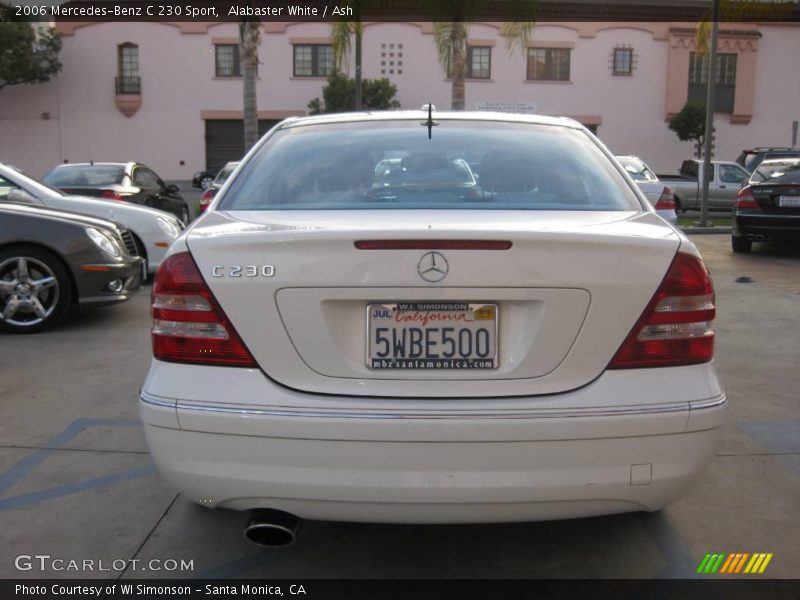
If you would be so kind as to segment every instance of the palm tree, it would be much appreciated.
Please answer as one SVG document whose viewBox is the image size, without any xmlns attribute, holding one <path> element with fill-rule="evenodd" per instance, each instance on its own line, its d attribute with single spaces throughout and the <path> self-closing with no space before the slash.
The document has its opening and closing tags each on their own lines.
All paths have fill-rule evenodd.
<svg viewBox="0 0 800 600">
<path fill-rule="evenodd" d="M 244 149 L 245 153 L 258 141 L 258 125 L 256 84 L 258 68 L 258 49 L 260 42 L 260 22 L 256 20 L 243 20 L 239 23 L 240 37 L 240 51 L 243 81 L 243 112 L 244 134 Z"/>
<path fill-rule="evenodd" d="M 355 110 L 362 110 L 362 49 L 363 23 L 361 19 L 362 12 L 368 3 L 368 0 L 352 0 L 346 4 L 353 8 L 355 21 L 338 21 L 331 24 L 331 34 L 335 65 L 337 69 L 341 69 L 344 59 L 352 51 L 351 36 L 355 37 L 355 50 L 354 54 L 355 70 L 354 82 L 355 88 Z"/>
<path fill-rule="evenodd" d="M 486 3 L 479 0 L 456 0 L 448 3 L 432 3 L 433 10 L 435 41 L 440 63 L 451 80 L 451 110 L 464 110 L 466 105 L 465 83 L 467 67 L 467 40 L 470 23 Z M 509 20 L 501 25 L 501 34 L 504 38 L 507 51 L 511 54 L 516 46 L 525 49 L 535 23 L 537 0 L 510 0 L 504 4 L 505 17 Z"/>
</svg>

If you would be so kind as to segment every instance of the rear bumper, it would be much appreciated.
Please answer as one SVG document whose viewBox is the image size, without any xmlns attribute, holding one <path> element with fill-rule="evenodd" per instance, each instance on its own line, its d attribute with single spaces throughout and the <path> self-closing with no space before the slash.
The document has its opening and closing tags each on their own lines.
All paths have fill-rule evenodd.
<svg viewBox="0 0 800 600">
<path fill-rule="evenodd" d="M 698 480 L 712 456 L 727 404 L 723 393 L 702 400 L 665 403 L 627 397 L 624 403 L 590 408 L 574 400 L 595 395 L 599 405 L 608 385 L 616 387 L 618 396 L 627 392 L 620 384 L 626 372 L 607 373 L 584 389 L 556 396 L 561 408 L 553 406 L 554 397 L 514 399 L 515 409 L 495 401 L 454 402 L 458 410 L 424 409 L 425 402 L 408 401 L 408 410 L 391 412 L 382 399 L 350 399 L 349 408 L 337 405 L 337 400 L 302 394 L 314 407 L 291 406 L 299 393 L 275 386 L 269 405 L 234 404 L 228 395 L 227 402 L 184 401 L 153 393 L 159 386 L 151 373 L 140 397 L 140 410 L 150 451 L 162 475 L 190 499 L 206 506 L 238 509 L 277 508 L 307 519 L 382 522 L 452 523 L 541 520 L 660 509 L 679 497 Z M 690 377 L 702 368 L 676 368 Z"/>
<path fill-rule="evenodd" d="M 800 240 L 800 215 L 776 215 L 760 213 L 756 214 L 735 214 L 734 219 L 733 235 L 737 237 L 747 237 L 771 240 Z"/>
</svg>

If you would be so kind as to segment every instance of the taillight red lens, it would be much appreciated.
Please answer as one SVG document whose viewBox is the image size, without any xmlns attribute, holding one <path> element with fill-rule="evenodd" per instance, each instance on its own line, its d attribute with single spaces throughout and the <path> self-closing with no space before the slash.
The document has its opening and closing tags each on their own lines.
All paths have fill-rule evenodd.
<svg viewBox="0 0 800 600">
<path fill-rule="evenodd" d="M 756 209 L 760 208 L 758 203 L 753 194 L 750 186 L 746 186 L 739 191 L 737 195 L 737 199 L 735 203 L 735 208 L 740 209 Z"/>
<path fill-rule="evenodd" d="M 688 365 L 708 362 L 713 358 L 714 332 L 712 325 L 715 317 L 715 299 L 712 281 L 704 263 L 693 255 L 678 252 L 653 298 L 609 365 L 609 369 L 643 368 Z"/>
<path fill-rule="evenodd" d="M 154 282 L 152 296 L 152 313 L 153 319 L 152 338 L 153 354 L 156 359 L 169 362 L 224 366 L 253 367 L 257 365 L 203 279 L 190 253 L 179 253 L 168 257 L 159 267 Z"/>
<path fill-rule="evenodd" d="M 217 190 L 214 188 L 210 188 L 204 192 L 201 196 L 200 200 L 199 205 L 200 212 L 204 212 L 212 201 L 215 195 Z"/>
<path fill-rule="evenodd" d="M 673 192 L 668 186 L 665 186 L 655 206 L 655 210 L 675 210 L 675 204 Z"/>
<path fill-rule="evenodd" d="M 102 198 L 115 200 L 120 201 L 124 201 L 124 198 L 118 193 L 112 190 L 102 190 L 100 194 Z"/>
</svg>

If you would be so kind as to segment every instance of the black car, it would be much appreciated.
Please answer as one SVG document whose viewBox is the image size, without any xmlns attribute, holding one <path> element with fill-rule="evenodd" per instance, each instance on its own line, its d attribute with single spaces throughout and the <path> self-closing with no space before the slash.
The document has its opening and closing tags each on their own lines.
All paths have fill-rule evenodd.
<svg viewBox="0 0 800 600">
<path fill-rule="evenodd" d="M 203 170 L 205 171 L 200 171 L 194 174 L 192 178 L 192 185 L 205 191 L 211 187 L 217 175 L 217 170 Z"/>
<path fill-rule="evenodd" d="M 753 173 L 747 185 L 739 192 L 734 209 L 732 237 L 733 252 L 744 253 L 751 251 L 753 241 L 800 241 L 800 157 L 763 161 Z"/>
<path fill-rule="evenodd" d="M 129 232 L 113 222 L 68 212 L 14 204 L 2 204 L 0 208 L 0 330 L 16 333 L 36 332 L 51 327 L 61 320 L 70 308 L 111 304 L 127 300 L 143 281 L 145 260 L 136 255 L 135 245 Z"/>
<path fill-rule="evenodd" d="M 70 194 L 99 197 L 111 200 L 126 201 L 162 210 L 173 214 L 185 223 L 189 222 L 191 214 L 188 205 L 179 192 L 178 186 L 166 184 L 154 171 L 143 164 L 134 162 L 126 163 L 76 163 L 59 165 L 47 173 L 42 180 L 48 184 Z"/>
</svg>

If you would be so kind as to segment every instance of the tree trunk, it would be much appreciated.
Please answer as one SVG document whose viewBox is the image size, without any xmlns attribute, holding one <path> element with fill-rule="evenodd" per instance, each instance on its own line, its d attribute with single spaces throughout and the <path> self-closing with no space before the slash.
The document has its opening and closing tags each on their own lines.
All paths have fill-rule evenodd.
<svg viewBox="0 0 800 600">
<path fill-rule="evenodd" d="M 258 47 L 260 42 L 259 21 L 245 21 L 240 23 L 240 51 L 243 81 L 244 144 L 245 154 L 258 141 L 258 124 L 256 83 L 258 72 Z"/>
<path fill-rule="evenodd" d="M 454 21 L 451 34 L 452 46 L 451 79 L 451 104 L 452 110 L 465 110 L 466 101 L 465 96 L 466 58 L 467 53 L 466 42 L 467 31 L 463 21 Z"/>
<path fill-rule="evenodd" d="M 358 23 L 355 33 L 355 78 L 354 82 L 355 88 L 355 110 L 358 111 L 362 110 L 362 36 L 361 23 Z"/>
</svg>

